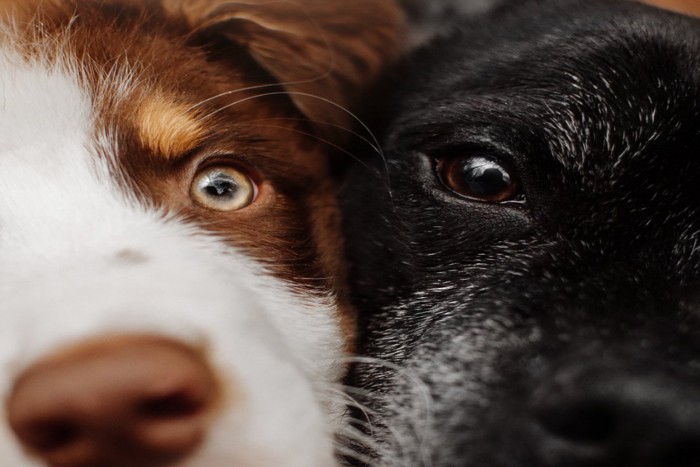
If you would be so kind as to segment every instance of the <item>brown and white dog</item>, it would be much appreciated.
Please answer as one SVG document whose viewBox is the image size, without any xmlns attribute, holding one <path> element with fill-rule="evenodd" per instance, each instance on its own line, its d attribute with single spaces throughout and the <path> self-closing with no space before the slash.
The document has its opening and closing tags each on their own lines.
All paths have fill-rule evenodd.
<svg viewBox="0 0 700 467">
<path fill-rule="evenodd" d="M 0 464 L 10 467 L 144 467 L 174 465 L 209 467 L 327 467 L 335 465 L 333 435 L 342 430 L 340 397 L 332 394 L 344 371 L 343 352 L 352 343 L 353 317 L 343 304 L 336 207 L 329 180 L 329 150 L 351 120 L 343 107 L 352 107 L 395 50 L 401 16 L 391 0 L 248 0 L 242 1 L 200 0 L 19 0 L 0 2 L 5 18 L 0 44 L 0 389 L 6 403 L 0 422 Z"/>
</svg>

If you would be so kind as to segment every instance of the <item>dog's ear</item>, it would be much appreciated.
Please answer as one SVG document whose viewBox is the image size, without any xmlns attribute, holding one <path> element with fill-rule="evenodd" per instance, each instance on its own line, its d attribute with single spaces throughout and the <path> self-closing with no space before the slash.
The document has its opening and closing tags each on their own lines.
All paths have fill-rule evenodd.
<svg viewBox="0 0 700 467">
<path fill-rule="evenodd" d="M 690 15 L 700 16 L 700 3 L 696 0 L 643 0 L 644 2 L 663 8 L 674 10 L 678 12 Z"/>
<path fill-rule="evenodd" d="M 350 116 L 334 104 L 353 110 L 360 96 L 378 76 L 384 67 L 398 55 L 403 22 L 401 10 L 393 0 L 236 0 L 232 1 L 210 0 L 162 0 L 177 5 L 197 33 L 216 34 L 243 48 L 271 75 L 283 86 L 296 106 L 309 120 L 342 126 L 348 123 Z"/>
</svg>

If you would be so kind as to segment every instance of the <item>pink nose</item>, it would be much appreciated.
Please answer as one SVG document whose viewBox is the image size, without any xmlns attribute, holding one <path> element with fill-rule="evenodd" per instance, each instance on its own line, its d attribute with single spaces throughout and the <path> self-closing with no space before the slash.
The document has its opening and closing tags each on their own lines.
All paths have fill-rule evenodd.
<svg viewBox="0 0 700 467">
<path fill-rule="evenodd" d="M 154 336 L 125 336 L 80 344 L 43 359 L 25 371 L 16 381 L 7 404 L 10 425 L 27 450 L 51 467 L 142 467 L 163 466 L 189 457 L 205 438 L 211 415 L 218 398 L 219 390 L 215 375 L 200 352 L 182 343 Z"/>
</svg>

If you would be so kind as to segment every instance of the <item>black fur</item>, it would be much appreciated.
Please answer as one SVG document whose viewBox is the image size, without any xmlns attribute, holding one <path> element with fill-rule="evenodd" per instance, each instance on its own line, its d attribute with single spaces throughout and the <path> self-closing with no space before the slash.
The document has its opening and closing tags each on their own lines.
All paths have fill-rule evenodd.
<svg viewBox="0 0 700 467">
<path fill-rule="evenodd" d="M 359 364 L 352 383 L 370 392 L 360 399 L 372 409 L 372 431 L 378 442 L 373 465 L 403 467 L 667 467 L 700 466 L 700 74 L 700 21 L 641 5 L 607 0 L 522 1 L 467 24 L 459 31 L 412 56 L 404 69 L 384 140 L 388 161 L 374 161 L 373 177 L 359 164 L 348 174 L 343 192 L 352 287 L 366 330 L 360 352 L 384 362 Z M 435 158 L 470 153 L 489 156 L 515 168 L 526 201 L 494 205 L 458 197 L 445 187 L 436 175 Z"/>
</svg>

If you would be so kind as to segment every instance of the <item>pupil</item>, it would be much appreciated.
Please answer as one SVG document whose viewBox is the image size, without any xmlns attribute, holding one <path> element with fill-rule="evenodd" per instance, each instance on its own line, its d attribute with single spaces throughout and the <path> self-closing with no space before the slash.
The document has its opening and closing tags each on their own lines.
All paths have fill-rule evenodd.
<svg viewBox="0 0 700 467">
<path fill-rule="evenodd" d="M 205 188 L 206 193 L 211 196 L 216 197 L 232 196 L 237 190 L 237 184 L 232 180 L 228 178 L 218 177 L 216 176 L 211 179 L 209 184 Z"/>
<path fill-rule="evenodd" d="M 477 159 L 466 165 L 464 181 L 469 190 L 473 193 L 480 196 L 492 196 L 500 194 L 509 189 L 511 182 L 510 176 L 501 168 L 489 161 Z"/>
</svg>

